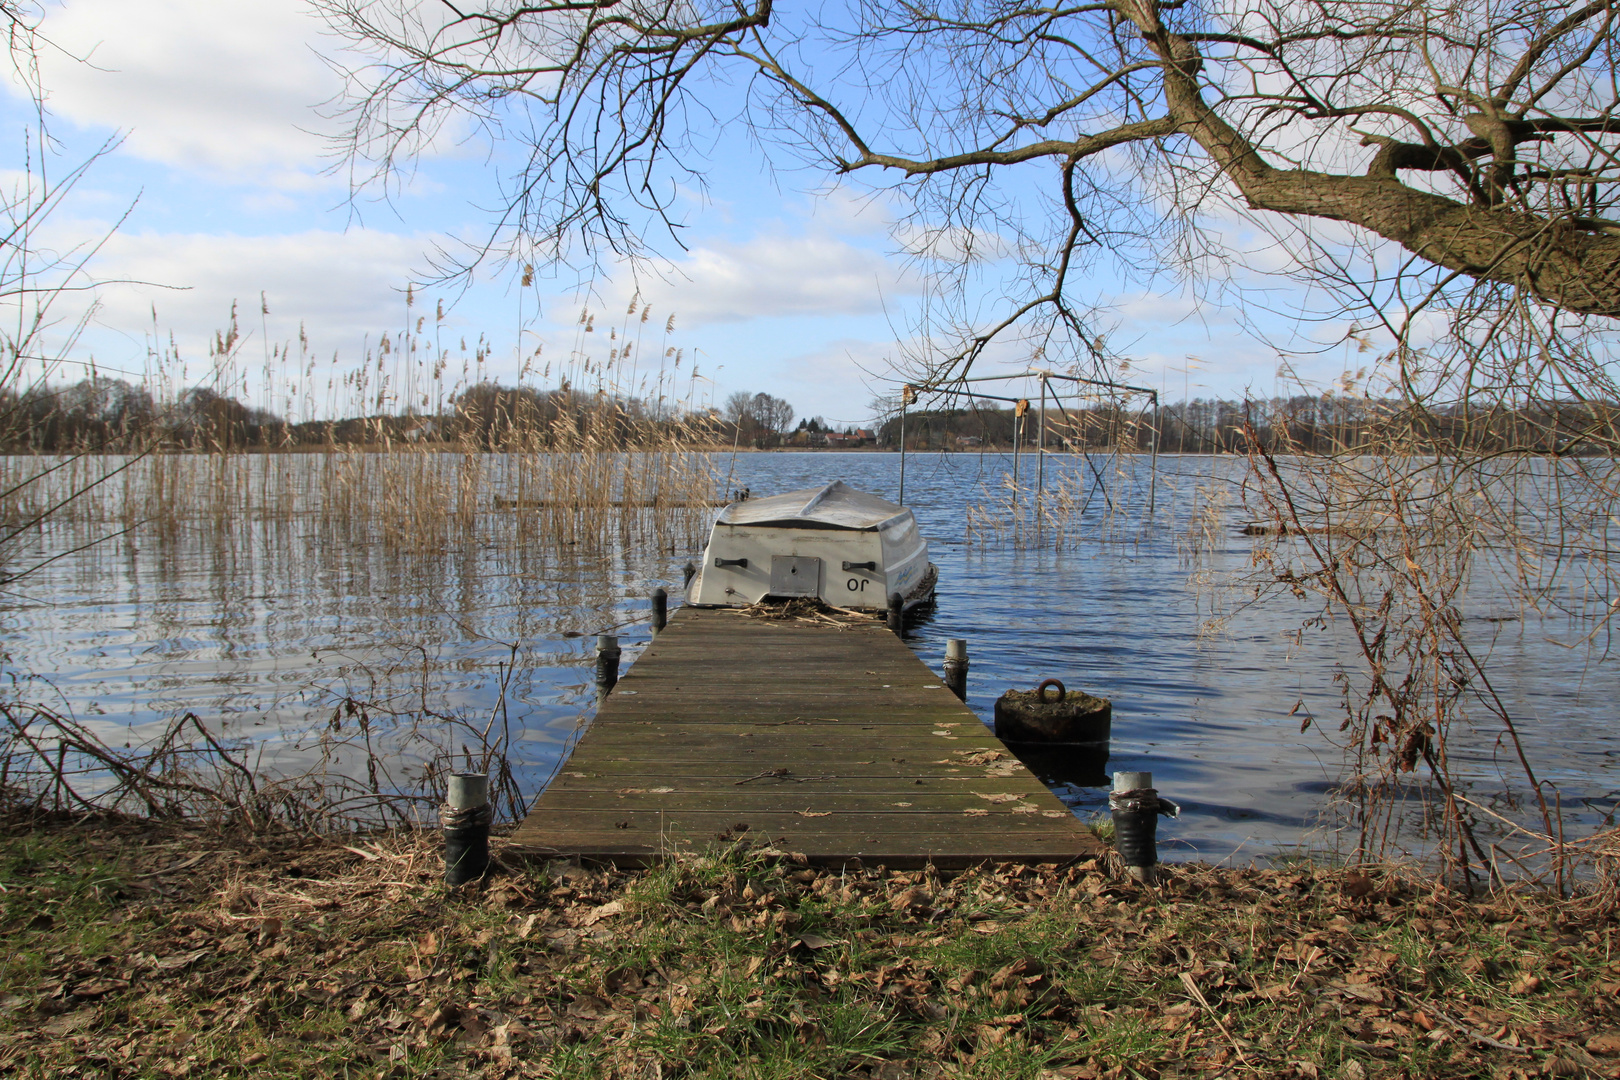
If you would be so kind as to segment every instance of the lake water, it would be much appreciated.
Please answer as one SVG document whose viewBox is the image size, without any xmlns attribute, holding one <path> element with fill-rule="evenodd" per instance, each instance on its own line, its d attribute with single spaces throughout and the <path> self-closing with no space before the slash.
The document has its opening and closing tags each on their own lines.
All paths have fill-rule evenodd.
<svg viewBox="0 0 1620 1080">
<path fill-rule="evenodd" d="M 0 610 L 0 638 L 12 671 L 38 675 L 29 692 L 95 724 L 111 742 L 147 739 L 169 718 L 187 710 L 254 744 L 254 761 L 269 771 L 307 768 L 321 750 L 314 736 L 345 698 L 429 730 L 449 715 L 478 726 L 492 716 L 512 732 L 519 770 L 531 796 L 551 774 L 593 712 L 591 635 L 617 628 L 630 663 L 647 641 L 646 598 L 658 584 L 677 591 L 683 563 L 700 555 L 699 539 L 656 553 L 627 542 L 606 554 L 515 545 L 496 519 L 492 509 L 460 543 L 409 552 L 301 513 L 162 530 L 140 527 L 75 553 L 72 531 L 40 533 L 32 557 L 61 556 L 12 588 Z M 1244 860 L 1336 846 L 1334 794 L 1347 774 L 1332 735 L 1342 711 L 1334 671 L 1355 659 L 1340 625 L 1299 631 L 1319 607 L 1286 597 L 1251 605 L 1209 583 L 1247 564 L 1254 542 L 1226 520 L 1197 561 L 1187 555 L 1188 519 L 1197 498 L 1238 478 L 1244 463 L 1205 457 L 1160 457 L 1153 520 L 1146 520 L 1147 459 L 1109 463 L 1051 455 L 1046 480 L 1089 492 L 1060 551 L 999 536 L 968 509 L 1002 497 L 1011 459 L 1003 455 L 910 455 L 904 487 L 940 569 L 937 609 L 912 632 L 911 647 L 939 671 L 946 638 L 966 638 L 972 659 L 969 705 L 988 722 L 996 695 L 1052 677 L 1113 701 L 1114 735 L 1108 768 L 1152 771 L 1159 789 L 1182 804 L 1183 817 L 1161 827 L 1164 857 Z M 1612 721 L 1620 668 L 1586 648 L 1574 648 L 1571 628 L 1502 618 L 1507 599 L 1479 586 L 1464 609 L 1472 637 L 1523 728 L 1533 763 L 1560 791 L 1572 834 L 1581 834 L 1615 808 L 1620 740 Z M 899 493 L 900 458 L 887 453 L 754 453 L 719 459 L 730 484 L 764 494 L 841 480 L 892 499 Z M 1509 760 L 1490 730 L 1458 734 L 1451 755 L 1476 796 L 1512 815 L 1519 811 L 1499 797 Z M 1057 782 L 1058 795 L 1082 816 L 1107 811 L 1104 789 Z M 395 783 L 434 752 L 421 742 L 398 746 Z M 1320 721 L 1302 734 L 1301 715 Z M 1212 610 L 1227 620 L 1212 631 Z"/>
</svg>

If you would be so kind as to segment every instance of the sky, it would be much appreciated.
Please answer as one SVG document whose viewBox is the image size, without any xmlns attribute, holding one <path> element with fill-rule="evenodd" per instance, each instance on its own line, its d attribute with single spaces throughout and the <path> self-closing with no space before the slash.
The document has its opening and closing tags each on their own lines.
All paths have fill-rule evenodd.
<svg viewBox="0 0 1620 1080">
<path fill-rule="evenodd" d="M 769 172 L 740 133 L 718 132 L 707 194 L 688 193 L 686 248 L 652 277 L 617 267 L 582 288 L 577 276 L 540 269 L 534 285 L 522 287 L 518 268 L 488 266 L 469 289 L 426 288 L 406 311 L 406 285 L 426 278 L 433 250 L 487 228 L 492 176 L 488 147 L 441 139 L 389 198 L 353 197 L 331 148 L 339 78 L 320 56 L 336 47 L 298 0 L 65 0 L 48 4 L 42 71 L 55 146 L 44 162 L 58 176 L 114 139 L 48 225 L 59 250 L 104 240 L 86 272 L 100 282 L 92 322 L 67 359 L 110 373 L 142 374 L 154 349 L 177 351 L 166 378 L 177 387 L 206 377 L 209 347 L 238 307 L 243 357 L 239 396 L 275 407 L 263 372 L 297 382 L 279 351 L 303 335 L 324 371 L 349 371 L 383 336 L 424 315 L 437 344 L 489 342 L 485 376 L 512 384 L 537 347 L 545 364 L 583 346 L 600 360 L 614 346 L 602 333 L 622 323 L 628 299 L 639 294 L 663 348 L 682 350 L 681 384 L 698 399 L 719 402 L 734 391 L 769 393 L 792 402 L 797 414 L 849 425 L 870 422 L 874 394 L 892 391 L 890 361 L 907 342 L 928 281 L 895 249 L 893 204 L 825 186 L 822 177 Z M 1103 291 L 1112 347 L 1131 358 L 1130 381 L 1164 389 L 1168 399 L 1279 390 L 1277 351 L 1245 335 L 1231 310 L 1195 299 L 1173 283 L 1160 293 L 1134 288 L 1111 292 Z M 33 112 L 26 96 L 14 85 L 0 112 L 7 126 L 11 175 L 23 167 Z M 1300 373 L 1327 384 L 1352 357 L 1331 352 Z M 1028 358 L 1013 355 L 983 373 L 1023 368 Z M 583 337 L 578 318 L 587 309 L 596 313 L 592 338 Z M 1344 330 L 1332 325 L 1306 331 L 1332 340 Z"/>
</svg>

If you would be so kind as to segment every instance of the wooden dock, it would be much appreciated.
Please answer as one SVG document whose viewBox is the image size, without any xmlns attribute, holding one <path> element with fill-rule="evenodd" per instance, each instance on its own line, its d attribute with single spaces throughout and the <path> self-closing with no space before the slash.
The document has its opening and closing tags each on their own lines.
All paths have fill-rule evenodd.
<svg viewBox="0 0 1620 1080">
<path fill-rule="evenodd" d="M 519 855 L 581 857 L 624 865 L 646 865 L 669 853 L 699 851 L 740 838 L 806 858 L 813 864 L 957 868 L 986 861 L 1057 862 L 1100 852 L 1100 844 L 1056 797 L 1028 772 L 912 651 L 883 627 L 814 625 L 745 617 L 734 610 L 681 608 L 601 704 L 595 720 L 513 837 Z"/>
</svg>

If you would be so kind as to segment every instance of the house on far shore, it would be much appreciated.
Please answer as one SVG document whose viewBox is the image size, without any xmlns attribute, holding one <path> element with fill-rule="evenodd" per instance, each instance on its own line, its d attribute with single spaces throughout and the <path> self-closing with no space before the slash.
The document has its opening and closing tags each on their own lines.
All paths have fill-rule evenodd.
<svg viewBox="0 0 1620 1080">
<path fill-rule="evenodd" d="M 963 435 L 956 436 L 956 442 L 959 447 L 976 447 L 982 444 L 981 436 Z"/>
<path fill-rule="evenodd" d="M 825 445 L 830 448 L 855 448 L 874 445 L 876 440 L 875 433 L 869 430 L 858 429 L 848 433 L 842 434 L 834 432 L 825 433 Z"/>
</svg>

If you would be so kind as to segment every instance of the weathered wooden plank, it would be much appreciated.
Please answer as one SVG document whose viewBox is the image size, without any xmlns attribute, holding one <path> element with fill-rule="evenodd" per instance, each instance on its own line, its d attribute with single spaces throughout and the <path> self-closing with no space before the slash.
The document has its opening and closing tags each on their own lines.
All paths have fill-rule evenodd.
<svg viewBox="0 0 1620 1080">
<path fill-rule="evenodd" d="M 739 786 L 728 776 L 668 776 L 645 779 L 653 788 L 626 786 L 623 774 L 584 773 L 558 789 L 560 795 L 568 792 L 587 791 L 621 793 L 658 792 L 706 793 L 711 798 L 740 799 L 746 796 L 779 801 L 791 801 L 808 793 L 820 798 L 841 795 L 892 795 L 897 798 L 920 793 L 960 793 L 990 795 L 1027 794 L 1027 788 L 1001 780 L 990 780 L 980 777 L 933 777 L 922 783 L 909 776 L 873 777 L 843 777 L 792 787 L 765 784 L 749 787 L 740 792 L 733 789 Z"/>
<path fill-rule="evenodd" d="M 944 868 L 989 861 L 1060 862 L 1095 853 L 1095 845 L 1077 844 L 1074 833 L 1013 817 L 977 819 L 982 829 L 961 828 L 951 815 L 910 815 L 901 820 L 859 815 L 852 820 L 802 819 L 786 813 L 741 815 L 710 812 L 622 815 L 607 821 L 596 811 L 554 811 L 554 823 L 560 843 L 547 848 L 536 833 L 519 835 L 520 850 L 539 855 L 577 854 L 620 862 L 643 863 L 648 857 L 675 852 L 700 852 L 745 838 L 821 865 L 838 865 L 855 861 L 898 867 L 932 864 Z"/>
<path fill-rule="evenodd" d="M 712 777 L 735 781 L 754 773 L 738 773 L 733 762 L 717 761 L 711 756 L 680 754 L 661 755 L 641 753 L 617 756 L 590 752 L 593 748 L 587 747 L 567 762 L 562 775 L 572 777 L 584 775 L 615 775 L 628 769 L 640 770 L 650 777 Z M 836 753 L 819 759 L 832 768 L 840 780 L 880 779 L 890 777 L 932 777 L 942 779 L 990 779 L 982 769 L 963 769 L 938 764 L 927 759 L 873 758 L 860 759 L 848 754 Z"/>
<path fill-rule="evenodd" d="M 1017 792 L 988 793 L 918 789 L 883 792 L 820 791 L 731 793 L 716 788 L 679 790 L 624 788 L 595 790 L 574 789 L 560 792 L 547 805 L 559 809 L 586 809 L 660 811 L 702 811 L 714 808 L 718 798 L 724 798 L 727 811 L 744 814 L 783 811 L 853 813 L 929 813 L 977 811 L 997 812 L 1018 810 L 1023 817 L 1044 811 L 1056 817 L 1071 818 L 1072 813 L 1032 803 Z"/>
<path fill-rule="evenodd" d="M 661 746 L 677 747 L 689 754 L 774 753 L 803 753 L 805 762 L 813 762 L 816 750 L 850 757 L 854 760 L 880 759 L 897 760 L 903 758 L 913 764 L 941 764 L 951 757 L 951 750 L 963 747 L 963 741 L 948 739 L 929 740 L 926 730 L 920 736 L 890 737 L 875 733 L 855 731 L 833 734 L 782 733 L 765 730 L 754 732 L 692 730 L 688 732 L 667 729 L 592 732 L 592 740 L 600 739 L 603 747 L 622 751 L 637 748 L 649 749 Z M 654 751 L 640 756 L 661 756 Z"/>
<path fill-rule="evenodd" d="M 890 728 L 858 724 L 815 724 L 745 722 L 719 723 L 665 723 L 651 720 L 641 723 L 619 721 L 593 728 L 592 738 L 625 742 L 664 738 L 727 743 L 737 739 L 759 739 L 757 745 L 772 744 L 795 745 L 807 744 L 848 745 L 929 750 L 937 756 L 946 756 L 953 750 L 1001 750 L 1001 745 L 982 726 L 976 730 L 939 727 L 937 718 L 918 718 L 910 725 L 896 725 Z"/>
<path fill-rule="evenodd" d="M 682 608 L 601 705 L 597 718 L 514 837 L 519 849 L 639 864 L 676 850 L 696 850 L 748 836 L 824 865 L 857 860 L 894 866 L 957 866 L 985 860 L 1054 861 L 1098 851 L 1096 839 L 1032 776 L 902 643 L 880 627 L 841 628 L 744 619 L 730 612 Z"/>
</svg>

